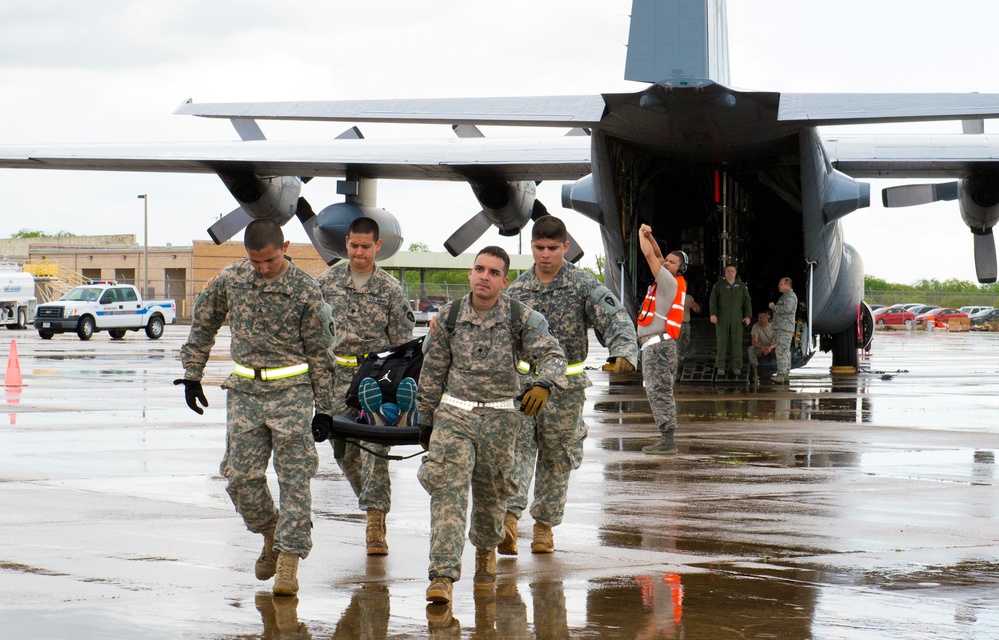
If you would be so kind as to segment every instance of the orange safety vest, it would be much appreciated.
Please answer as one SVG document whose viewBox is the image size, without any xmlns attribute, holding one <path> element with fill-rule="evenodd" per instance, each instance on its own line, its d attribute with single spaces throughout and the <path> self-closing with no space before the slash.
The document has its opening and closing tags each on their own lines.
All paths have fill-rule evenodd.
<svg viewBox="0 0 999 640">
<path fill-rule="evenodd" d="M 664 318 L 666 322 L 666 332 L 672 339 L 678 339 L 683 319 L 685 305 L 686 285 L 685 279 L 681 276 L 676 276 L 677 286 L 677 293 L 667 314 Z M 657 314 L 661 319 L 663 316 L 655 313 L 657 284 L 653 283 L 649 288 L 637 319 L 637 325 L 642 326 L 648 325 Z"/>
<path fill-rule="evenodd" d="M 648 289 L 640 311 L 637 318 L 637 324 L 640 326 L 648 325 L 652 320 L 654 316 L 656 297 L 657 283 L 653 283 Z"/>
</svg>

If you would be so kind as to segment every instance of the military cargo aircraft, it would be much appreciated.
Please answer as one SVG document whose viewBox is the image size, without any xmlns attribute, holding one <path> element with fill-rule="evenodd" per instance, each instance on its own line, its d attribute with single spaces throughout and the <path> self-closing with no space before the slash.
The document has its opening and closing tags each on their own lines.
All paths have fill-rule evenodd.
<svg viewBox="0 0 999 640">
<path fill-rule="evenodd" d="M 649 85 L 636 93 L 498 98 L 363 100 L 322 102 L 182 103 L 176 113 L 231 120 L 242 141 L 233 143 L 0 147 L 0 167 L 217 173 L 239 205 L 208 231 L 217 242 L 226 241 L 254 218 L 301 219 L 321 256 L 330 263 L 342 254 L 346 225 L 359 214 L 377 218 L 385 231 L 381 259 L 400 249 L 402 223 L 375 203 L 375 179 L 461 180 L 470 184 L 482 209 L 444 242 L 455 255 L 467 248 L 490 227 L 511 236 L 549 209 L 535 197 L 537 182 L 566 180 L 562 204 L 600 223 L 604 246 L 607 282 L 633 312 L 649 279 L 641 263 L 635 232 L 642 223 L 651 224 L 666 250 L 682 248 L 692 257 L 688 277 L 692 287 L 706 293 L 728 262 L 736 264 L 745 280 L 755 285 L 754 299 L 766 299 L 779 277 L 791 276 L 805 309 L 795 361 L 805 362 L 816 345 L 833 351 L 833 366 L 856 367 L 864 268 L 860 256 L 842 239 L 841 217 L 869 205 L 870 187 L 857 179 L 880 177 L 952 178 L 950 184 L 895 187 L 881 194 L 887 207 L 955 199 L 973 236 L 979 281 L 996 280 L 996 260 L 992 229 L 999 217 L 999 175 L 995 143 L 983 133 L 982 119 L 999 117 L 999 96 L 983 94 L 797 94 L 733 89 L 729 80 L 725 0 L 634 0 L 624 77 Z M 966 135 L 896 136 L 819 135 L 818 126 L 960 119 Z M 333 141 L 285 143 L 266 139 L 258 124 L 260 120 L 341 121 L 354 125 Z M 375 122 L 452 125 L 455 137 L 432 140 L 366 140 L 358 127 Z M 337 187 L 346 200 L 315 212 L 300 193 L 306 180 L 325 176 L 342 178 Z M 488 125 L 566 128 L 565 137 L 484 137 L 478 127 Z"/>
</svg>

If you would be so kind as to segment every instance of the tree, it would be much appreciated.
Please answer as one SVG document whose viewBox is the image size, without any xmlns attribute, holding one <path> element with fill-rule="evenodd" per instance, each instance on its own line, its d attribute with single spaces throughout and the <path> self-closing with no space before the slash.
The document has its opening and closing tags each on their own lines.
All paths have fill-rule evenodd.
<svg viewBox="0 0 999 640">
<path fill-rule="evenodd" d="M 425 243 L 419 242 L 415 242 L 410 244 L 407 250 L 411 252 L 429 252 L 429 246 Z"/>
<path fill-rule="evenodd" d="M 598 254 L 595 259 L 596 264 L 596 268 L 584 265 L 583 270 L 589 273 L 598 279 L 602 284 L 604 281 L 604 270 L 606 261 L 606 257 L 602 254 Z"/>
<path fill-rule="evenodd" d="M 23 228 L 9 236 L 13 239 L 28 239 L 37 238 L 60 237 L 72 237 L 76 234 L 61 230 L 54 234 L 50 234 L 43 231 Z"/>
</svg>

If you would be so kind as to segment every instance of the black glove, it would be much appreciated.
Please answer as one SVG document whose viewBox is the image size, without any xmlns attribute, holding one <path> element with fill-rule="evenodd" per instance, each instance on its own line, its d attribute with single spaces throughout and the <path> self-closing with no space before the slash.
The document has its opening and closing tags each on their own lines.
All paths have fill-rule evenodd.
<svg viewBox="0 0 999 640">
<path fill-rule="evenodd" d="M 327 414 L 317 413 L 312 420 L 311 424 L 312 432 L 315 442 L 320 443 L 325 441 L 332 437 L 333 421 L 331 416 Z"/>
<path fill-rule="evenodd" d="M 202 408 L 198 406 L 198 400 L 204 408 L 208 406 L 208 402 L 205 396 L 201 382 L 192 380 L 181 379 L 177 379 L 172 384 L 177 385 L 183 384 L 185 387 L 185 400 L 190 409 L 200 415 L 203 415 L 204 412 Z"/>
<path fill-rule="evenodd" d="M 420 425 L 419 438 L 419 443 L 425 451 L 429 450 L 430 441 L 433 429 L 433 427 L 425 425 Z"/>
</svg>

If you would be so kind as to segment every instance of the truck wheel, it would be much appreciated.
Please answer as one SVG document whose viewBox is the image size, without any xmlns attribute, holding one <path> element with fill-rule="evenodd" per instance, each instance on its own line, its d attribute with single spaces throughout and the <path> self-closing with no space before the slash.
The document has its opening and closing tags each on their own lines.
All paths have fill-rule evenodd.
<svg viewBox="0 0 999 640">
<path fill-rule="evenodd" d="M 84 341 L 88 340 L 92 337 L 95 328 L 93 319 L 89 316 L 84 316 L 79 322 L 77 332 L 80 340 Z"/>
<path fill-rule="evenodd" d="M 126 334 L 126 330 L 120 329 L 112 329 L 108 331 L 111 339 L 115 340 L 119 340 L 124 338 Z"/>
<path fill-rule="evenodd" d="M 48 340 L 52 339 L 53 335 L 54 335 L 53 332 L 49 331 L 39 331 L 39 336 L 44 340 Z"/>
<path fill-rule="evenodd" d="M 164 322 L 162 317 L 158 316 L 153 316 L 149 321 L 145 328 L 145 332 L 148 338 L 153 339 L 158 339 L 163 335 L 164 327 Z"/>
<path fill-rule="evenodd" d="M 26 313 L 25 309 L 21 308 L 17 310 L 16 316 L 17 318 L 16 324 L 8 324 L 6 325 L 9 330 L 22 330 L 27 328 L 27 324 Z"/>
</svg>

